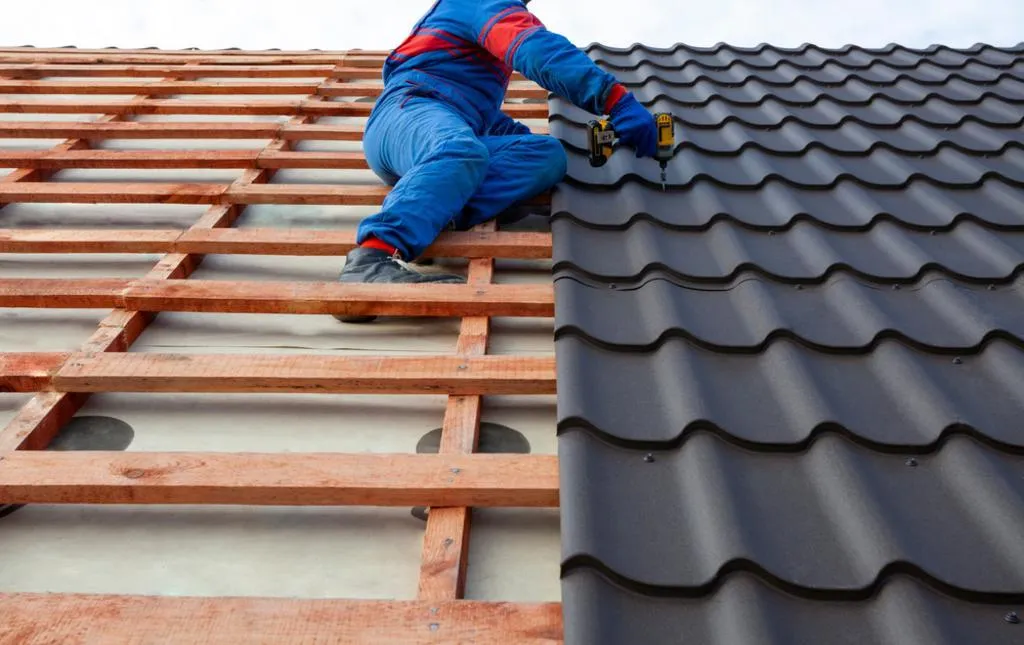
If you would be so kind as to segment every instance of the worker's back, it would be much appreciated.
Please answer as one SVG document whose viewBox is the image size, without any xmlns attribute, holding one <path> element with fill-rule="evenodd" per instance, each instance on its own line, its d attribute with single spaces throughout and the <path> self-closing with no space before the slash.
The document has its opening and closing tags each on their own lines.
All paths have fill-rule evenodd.
<svg viewBox="0 0 1024 645">
<path fill-rule="evenodd" d="M 516 49 L 525 37 L 542 26 L 520 0 L 438 0 L 414 28 L 406 40 L 391 53 L 384 66 L 383 77 L 391 92 L 404 92 L 413 86 L 414 92 L 445 99 L 464 114 L 472 125 L 484 129 L 491 123 L 501 106 L 512 72 L 511 61 Z"/>
</svg>

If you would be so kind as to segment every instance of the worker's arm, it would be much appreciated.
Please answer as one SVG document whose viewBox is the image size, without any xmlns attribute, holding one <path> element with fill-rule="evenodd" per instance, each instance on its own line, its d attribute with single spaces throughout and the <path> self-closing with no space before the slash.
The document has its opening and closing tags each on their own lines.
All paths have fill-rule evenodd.
<svg viewBox="0 0 1024 645">
<path fill-rule="evenodd" d="M 503 112 L 499 111 L 488 131 L 488 134 L 493 136 L 516 135 L 521 135 L 532 134 L 530 128 L 513 119 Z"/>
<path fill-rule="evenodd" d="M 653 117 L 615 77 L 601 69 L 581 50 L 564 37 L 550 31 L 518 0 L 477 0 L 472 26 L 478 43 L 497 58 L 547 90 L 567 99 L 575 105 L 593 114 L 610 114 L 612 123 L 622 142 L 635 148 L 639 156 L 653 156 L 656 146 L 656 128 Z"/>
</svg>

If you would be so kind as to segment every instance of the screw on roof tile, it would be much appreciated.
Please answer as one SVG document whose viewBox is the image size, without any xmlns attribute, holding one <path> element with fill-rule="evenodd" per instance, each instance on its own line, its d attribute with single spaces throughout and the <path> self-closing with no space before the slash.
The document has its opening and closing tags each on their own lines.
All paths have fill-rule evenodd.
<svg viewBox="0 0 1024 645">
<path fill-rule="evenodd" d="M 648 453 L 643 458 L 644 462 L 649 463 L 653 463 L 655 460 L 654 454 Z"/>
<path fill-rule="evenodd" d="M 918 463 L 917 459 L 913 457 L 910 457 L 906 459 L 905 464 L 906 465 L 910 467 L 915 467 L 919 464 Z"/>
<path fill-rule="evenodd" d="M 900 285 L 898 284 L 893 284 L 891 288 L 893 289 L 891 290 L 898 290 L 900 289 Z"/>
<path fill-rule="evenodd" d="M 996 288 L 994 284 L 989 284 L 986 288 L 990 291 L 996 290 L 994 289 Z"/>
<path fill-rule="evenodd" d="M 1020 618 L 1016 612 L 1011 611 L 1005 615 L 1004 620 L 1009 623 L 1014 624 L 1020 624 Z"/>
<path fill-rule="evenodd" d="M 955 357 L 952 362 L 954 363 L 952 364 L 959 365 L 963 363 L 963 362 L 962 358 L 958 357 Z"/>
<path fill-rule="evenodd" d="M 609 283 L 608 287 L 611 289 L 616 289 L 617 285 L 614 283 Z"/>
<path fill-rule="evenodd" d="M 430 623 L 429 626 L 430 631 L 436 631 L 439 629 L 440 625 L 437 623 Z"/>
</svg>

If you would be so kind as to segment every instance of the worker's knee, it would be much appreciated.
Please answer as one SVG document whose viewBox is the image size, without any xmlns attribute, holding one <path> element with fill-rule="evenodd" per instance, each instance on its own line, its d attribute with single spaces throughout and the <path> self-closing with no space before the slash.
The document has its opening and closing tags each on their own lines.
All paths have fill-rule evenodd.
<svg viewBox="0 0 1024 645">
<path fill-rule="evenodd" d="M 536 157 L 538 166 L 536 170 L 537 188 L 541 191 L 547 190 L 562 180 L 567 172 L 567 156 L 564 148 L 559 139 L 549 136 L 537 136 L 532 143 L 537 152 Z"/>
</svg>

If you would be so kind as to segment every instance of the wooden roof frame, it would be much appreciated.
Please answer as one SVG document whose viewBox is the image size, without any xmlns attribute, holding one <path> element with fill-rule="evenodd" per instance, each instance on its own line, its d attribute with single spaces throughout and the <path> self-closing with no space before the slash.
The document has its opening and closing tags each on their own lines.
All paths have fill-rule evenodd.
<svg viewBox="0 0 1024 645">
<path fill-rule="evenodd" d="M 0 642 L 133 643 L 152 633 L 163 643 L 311 643 L 316 642 L 459 643 L 561 643 L 560 603 L 479 602 L 464 600 L 471 507 L 558 507 L 558 465 L 553 455 L 477 455 L 482 394 L 555 393 L 554 358 L 487 355 L 491 316 L 552 316 L 552 285 L 491 285 L 495 258 L 539 259 L 551 257 L 550 234 L 498 232 L 491 222 L 469 232 L 443 234 L 426 255 L 469 257 L 468 283 L 367 290 L 358 285 L 187 281 L 206 253 L 340 255 L 354 246 L 353 233 L 231 228 L 245 204 L 379 204 L 388 192 L 385 186 L 267 185 L 275 171 L 286 168 L 366 168 L 361 153 L 293 152 L 293 141 L 310 139 L 361 141 L 361 128 L 317 125 L 318 116 L 367 116 L 373 102 L 337 101 L 339 97 L 375 97 L 385 51 L 334 52 L 103 50 L 0 48 L 0 94 L 25 94 L 25 100 L 0 101 L 0 112 L 103 114 L 90 122 L 0 122 L 0 137 L 68 138 L 52 150 L 0 152 L 0 167 L 19 168 L 0 180 L 0 202 L 137 203 L 206 203 L 209 209 L 188 230 L 0 230 L 1 253 L 162 253 L 162 258 L 142 280 L 0 280 L 0 307 L 92 307 L 112 310 L 78 352 L 0 355 L 0 389 L 35 393 L 0 433 L 0 503 L 393 505 L 429 507 L 417 600 L 400 602 L 253 598 L 199 598 L 17 593 L 0 594 Z M 438 455 L 319 454 L 85 453 L 42 451 L 94 391 L 448 393 Z M 169 356 L 126 352 L 160 310 L 301 314 L 362 313 L 463 317 L 455 355 L 412 359 L 272 356 Z M 49 183 L 53 171 L 65 168 L 192 168 L 245 168 L 242 177 L 230 184 Z M 106 138 L 205 138 L 271 138 L 265 149 L 249 151 L 109 151 L 92 149 L 89 142 Z M 136 114 L 285 115 L 287 123 L 136 123 L 123 120 Z M 302 99 L 204 101 L 163 98 L 176 94 L 303 94 Z M 546 119 L 546 104 L 508 102 L 504 108 L 512 117 Z M 543 99 L 548 94 L 517 76 L 507 98 Z M 89 94 L 125 94 L 123 101 L 94 101 Z M 62 100 L 33 100 L 32 94 L 76 94 Z M 104 81 L 104 77 L 138 77 L 138 82 Z M 81 78 L 75 81 L 47 81 L 53 76 Z"/>
</svg>

